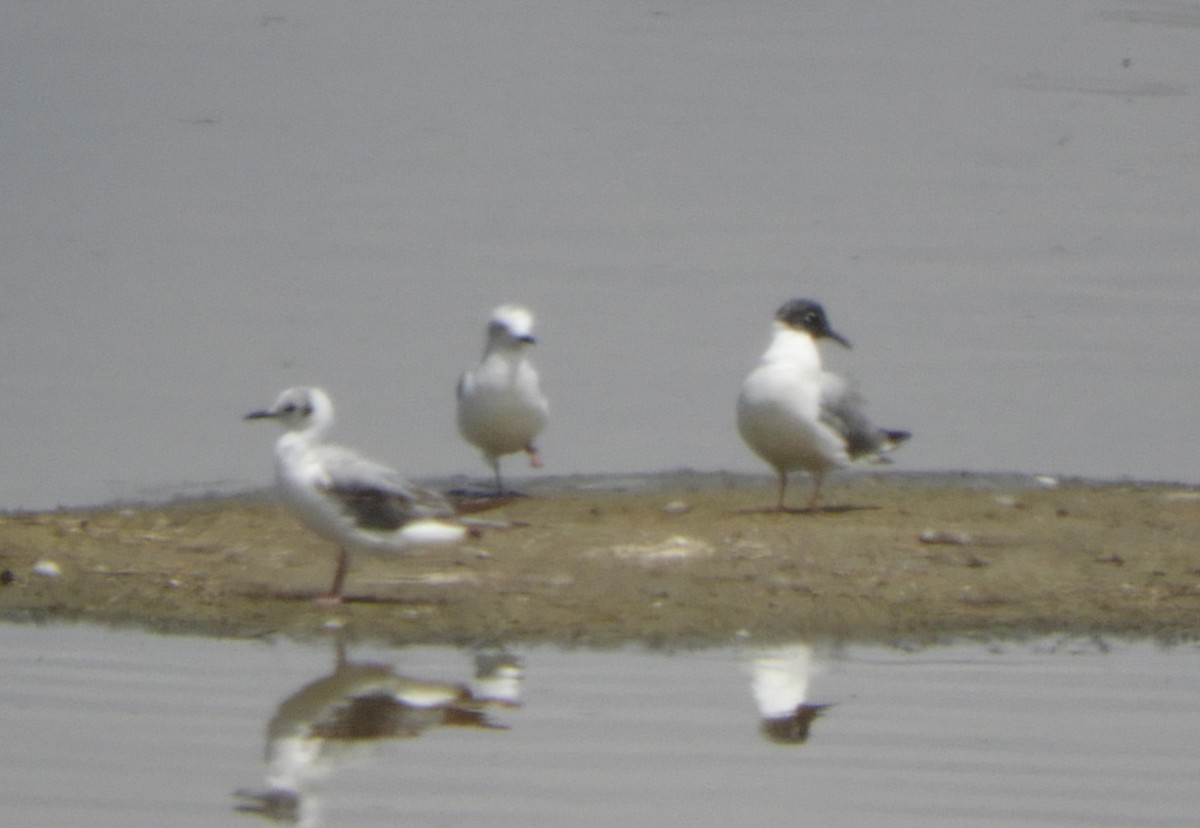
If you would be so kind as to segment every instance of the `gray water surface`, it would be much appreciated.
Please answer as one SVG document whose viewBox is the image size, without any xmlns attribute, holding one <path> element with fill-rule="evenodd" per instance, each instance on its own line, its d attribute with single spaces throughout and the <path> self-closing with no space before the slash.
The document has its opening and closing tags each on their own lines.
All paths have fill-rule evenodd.
<svg viewBox="0 0 1200 828">
<path fill-rule="evenodd" d="M 904 470 L 1005 471 L 1199 482 L 1195 320 L 1200 314 L 1200 165 L 1197 156 L 1200 11 L 1179 2 L 1100 0 L 870 3 L 512 2 L 327 4 L 313 0 L 114 0 L 97 4 L 48 0 L 0 5 L 0 148 L 0 508 L 44 508 L 266 485 L 272 434 L 239 421 L 294 383 L 326 385 L 341 411 L 339 437 L 413 476 L 486 475 L 486 467 L 453 429 L 453 385 L 481 348 L 485 316 L 499 301 L 522 300 L 539 313 L 539 358 L 553 418 L 541 446 L 547 473 L 643 473 L 677 469 L 766 471 L 736 436 L 732 413 L 739 383 L 764 348 L 775 307 L 795 295 L 819 298 L 855 350 L 828 353 L 834 366 L 855 376 L 881 424 L 915 432 L 896 460 Z"/>
<path fill-rule="evenodd" d="M 263 823 L 254 794 L 291 787 L 298 824 L 376 826 L 753 825 L 1028 826 L 1193 826 L 1200 759 L 1200 649 L 1191 644 L 1165 648 L 1150 643 L 1045 639 L 1022 643 L 967 643 L 907 651 L 877 646 L 830 647 L 802 642 L 667 653 L 539 648 L 477 653 L 446 648 L 347 646 L 339 668 L 335 643 L 221 641 L 87 628 L 0 625 L 0 699 L 6 712 L 0 749 L 6 821 L 21 826 L 250 826 Z M 777 706 L 824 705 L 805 727 L 768 727 Z"/>
</svg>

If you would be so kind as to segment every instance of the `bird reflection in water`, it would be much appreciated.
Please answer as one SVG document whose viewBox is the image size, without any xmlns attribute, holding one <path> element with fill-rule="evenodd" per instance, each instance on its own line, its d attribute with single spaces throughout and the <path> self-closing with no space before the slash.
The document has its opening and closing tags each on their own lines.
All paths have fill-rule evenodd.
<svg viewBox="0 0 1200 828">
<path fill-rule="evenodd" d="M 344 645 L 338 641 L 335 668 L 331 674 L 307 684 L 281 702 L 267 728 L 265 763 L 266 790 L 237 790 L 235 810 L 280 822 L 314 827 L 320 823 L 320 784 L 336 767 L 347 762 L 360 746 L 378 740 L 393 738 L 414 738 L 433 727 L 467 727 L 500 731 L 507 728 L 490 720 L 485 711 L 491 707 L 519 707 L 522 667 L 516 658 L 504 652 L 477 653 L 475 679 L 470 686 L 464 683 L 428 681 L 397 675 L 389 665 L 368 662 L 352 663 L 346 659 Z"/>
<path fill-rule="evenodd" d="M 752 691 L 759 711 L 761 734 L 771 742 L 782 744 L 801 744 L 807 741 L 813 723 L 829 705 L 807 703 L 809 680 L 819 669 L 811 647 L 803 642 L 755 649 L 751 655 Z"/>
</svg>

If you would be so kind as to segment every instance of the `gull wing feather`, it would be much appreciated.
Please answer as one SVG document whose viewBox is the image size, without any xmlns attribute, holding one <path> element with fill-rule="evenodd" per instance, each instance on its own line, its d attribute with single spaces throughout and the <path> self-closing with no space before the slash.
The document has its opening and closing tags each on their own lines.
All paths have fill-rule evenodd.
<svg viewBox="0 0 1200 828">
<path fill-rule="evenodd" d="M 324 446 L 321 459 L 326 475 L 320 487 L 337 500 L 343 509 L 361 528 L 392 531 L 416 519 L 453 517 L 454 511 L 449 503 L 440 493 L 414 486 L 393 469 L 365 458 L 350 450 L 335 446 Z"/>
<path fill-rule="evenodd" d="M 819 420 L 845 440 L 847 456 L 854 458 L 869 454 L 876 454 L 889 448 L 887 433 L 878 428 L 867 416 L 863 409 L 864 399 L 846 380 L 837 375 L 827 372 L 822 376 Z"/>
</svg>

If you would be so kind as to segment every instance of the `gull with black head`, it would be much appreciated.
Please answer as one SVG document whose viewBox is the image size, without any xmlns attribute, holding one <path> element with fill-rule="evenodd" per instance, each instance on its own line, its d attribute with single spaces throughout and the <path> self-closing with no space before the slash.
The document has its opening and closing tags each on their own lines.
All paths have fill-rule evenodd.
<svg viewBox="0 0 1200 828">
<path fill-rule="evenodd" d="M 460 541 L 468 534 L 468 526 L 456 519 L 454 506 L 439 493 L 413 486 L 394 470 L 366 458 L 352 450 L 324 442 L 334 422 L 333 406 L 327 393 L 320 388 L 300 386 L 284 390 L 270 408 L 245 415 L 247 420 L 273 419 L 286 429 L 275 446 L 275 474 L 278 490 L 297 517 L 314 532 L 338 544 L 339 552 L 333 580 L 329 591 L 316 600 L 329 605 L 341 603 L 351 549 L 401 550 L 416 545 L 442 544 Z"/>
<path fill-rule="evenodd" d="M 813 478 L 813 491 L 806 511 L 818 510 L 822 484 L 827 473 L 859 458 L 890 463 L 885 454 L 911 436 L 907 431 L 882 429 L 874 425 L 863 410 L 862 398 L 843 377 L 823 369 L 817 341 L 828 338 L 849 349 L 850 343 L 831 328 L 822 305 L 810 299 L 792 299 L 781 306 L 774 317 L 772 341 L 755 369 L 745 378 L 737 404 L 737 429 L 749 447 L 774 469 L 778 477 L 777 511 L 785 511 L 785 496 L 789 473 L 802 468 Z"/>
</svg>

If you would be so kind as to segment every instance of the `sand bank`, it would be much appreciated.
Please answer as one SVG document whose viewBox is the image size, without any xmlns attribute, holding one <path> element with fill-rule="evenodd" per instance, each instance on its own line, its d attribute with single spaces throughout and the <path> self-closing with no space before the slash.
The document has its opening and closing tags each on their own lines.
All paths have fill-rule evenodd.
<svg viewBox="0 0 1200 828">
<path fill-rule="evenodd" d="M 1016 476 L 866 475 L 842 478 L 828 487 L 828 509 L 817 514 L 769 514 L 754 510 L 772 501 L 772 484 L 768 479 L 682 473 L 642 478 L 553 478 L 530 485 L 526 496 L 485 516 L 514 524 L 456 548 L 407 555 L 358 555 L 346 586 L 351 601 L 330 611 L 307 600 L 328 585 L 334 551 L 265 495 L 199 499 L 162 505 L 12 514 L 0 518 L 0 615 L 11 621 L 82 621 L 223 636 L 312 635 L 340 625 L 357 636 L 399 643 L 539 642 L 602 646 L 633 642 L 656 646 L 720 643 L 747 636 L 762 639 L 920 640 L 964 634 L 1015 635 L 1067 631 L 1179 638 L 1200 635 L 1200 489 L 1160 484 L 1060 482 Z M 798 504 L 806 493 L 801 479 L 794 494 Z"/>
</svg>

